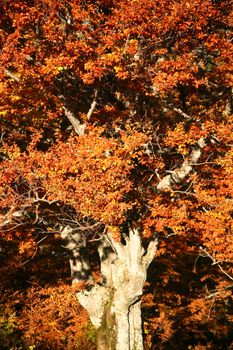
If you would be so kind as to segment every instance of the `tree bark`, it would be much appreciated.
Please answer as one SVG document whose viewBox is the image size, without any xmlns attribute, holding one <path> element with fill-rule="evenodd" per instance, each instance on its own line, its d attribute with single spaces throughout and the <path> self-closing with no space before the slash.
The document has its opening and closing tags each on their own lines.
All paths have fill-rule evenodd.
<svg viewBox="0 0 233 350">
<path fill-rule="evenodd" d="M 147 269 L 154 256 L 157 249 L 157 238 L 150 243 L 146 253 L 142 246 L 139 231 L 136 229 L 130 229 L 129 234 L 126 238 L 126 244 L 114 241 L 110 233 L 104 238 L 103 242 L 99 248 L 99 254 L 101 263 L 102 283 L 93 287 L 90 291 L 85 290 L 78 293 L 77 296 L 80 303 L 87 311 L 94 326 L 95 326 L 97 335 L 97 350 L 143 350 L 143 345 L 141 311 L 141 298 L 147 274 Z"/>
<path fill-rule="evenodd" d="M 130 331 L 130 349 L 140 350 L 141 349 L 140 345 L 143 344 L 143 340 L 142 331 L 143 327 L 142 323 L 141 306 L 141 299 L 134 304 L 130 307 L 129 314 Z"/>
</svg>

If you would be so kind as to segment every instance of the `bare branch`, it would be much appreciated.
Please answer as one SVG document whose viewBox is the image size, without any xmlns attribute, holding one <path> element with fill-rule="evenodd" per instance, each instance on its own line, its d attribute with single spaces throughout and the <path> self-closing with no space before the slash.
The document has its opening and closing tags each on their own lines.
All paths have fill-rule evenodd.
<svg viewBox="0 0 233 350">
<path fill-rule="evenodd" d="M 175 111 L 179 114 L 183 116 L 186 120 L 192 120 L 192 117 L 191 117 L 187 114 L 182 111 L 182 110 L 178 108 L 174 108 L 174 112 Z"/>
<path fill-rule="evenodd" d="M 7 69 L 5 69 L 5 74 L 9 77 L 17 82 L 21 82 L 20 81 L 19 77 L 18 77 Z"/>
<path fill-rule="evenodd" d="M 79 136 L 84 135 L 86 126 L 85 122 L 83 125 L 75 116 L 74 113 L 72 113 L 69 109 L 64 106 L 63 107 L 65 115 L 69 120 L 73 127 L 75 131 Z"/>
<path fill-rule="evenodd" d="M 233 281 L 233 277 L 224 270 L 220 264 L 220 262 L 219 262 L 207 251 L 208 250 L 202 247 L 199 247 L 200 249 L 205 255 L 200 255 L 203 257 L 207 257 L 211 259 L 213 263 L 211 264 L 213 265 L 217 265 L 219 269 L 220 269 L 222 273 L 226 275 L 229 279 Z"/>
<path fill-rule="evenodd" d="M 81 123 L 69 109 L 65 106 L 63 106 L 64 111 L 65 115 L 69 120 L 73 127 L 75 131 L 78 135 L 82 135 L 84 134 L 86 125 Z M 87 114 L 87 117 L 89 120 L 96 106 L 97 90 L 95 92 L 95 96 L 90 109 Z M 5 74 L 12 79 L 19 83 L 21 79 L 7 69 L 5 69 Z M 61 99 L 64 99 L 64 96 L 62 95 L 58 96 L 63 98 Z"/>
<path fill-rule="evenodd" d="M 197 163 L 202 154 L 202 150 L 205 146 L 205 142 L 204 138 L 200 138 L 197 146 L 191 153 L 189 158 L 185 159 L 181 167 L 173 171 L 168 175 L 164 177 L 161 181 L 159 181 L 156 187 L 157 191 L 160 192 L 166 189 L 171 189 L 173 185 L 179 183 L 193 170 L 193 166 Z"/>
<path fill-rule="evenodd" d="M 143 257 L 143 261 L 146 267 L 147 268 L 150 264 L 155 256 L 158 246 L 158 239 L 156 238 L 150 242 L 148 246 L 146 255 Z"/>
<path fill-rule="evenodd" d="M 208 290 L 208 295 L 204 298 L 206 299 L 210 299 L 217 296 L 222 294 L 224 292 L 233 288 L 233 285 L 231 285 L 226 287 L 225 286 L 224 290 L 216 290 L 209 292 Z"/>
<path fill-rule="evenodd" d="M 115 240 L 111 232 L 106 232 L 107 239 L 113 250 L 118 256 L 121 261 L 124 261 L 125 257 L 125 251 L 124 247 L 122 243 Z"/>
<path fill-rule="evenodd" d="M 87 119 L 89 120 L 95 109 L 97 103 L 97 99 L 98 91 L 97 88 L 94 93 L 94 98 L 90 108 L 87 114 Z"/>
</svg>

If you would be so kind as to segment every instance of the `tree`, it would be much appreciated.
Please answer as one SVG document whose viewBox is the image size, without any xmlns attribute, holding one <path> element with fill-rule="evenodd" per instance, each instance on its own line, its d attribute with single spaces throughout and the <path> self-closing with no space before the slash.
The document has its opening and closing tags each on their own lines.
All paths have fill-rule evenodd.
<svg viewBox="0 0 233 350">
<path fill-rule="evenodd" d="M 230 40 L 230 6 L 227 1 L 215 2 L 195 0 L 191 3 L 186 1 L 115 1 L 19 1 L 13 3 L 7 0 L 1 4 L 1 86 L 1 141 L 2 145 L 0 178 L 2 239 L 15 240 L 21 250 L 36 246 L 35 227 L 60 233 L 68 250 L 73 282 L 84 284 L 77 295 L 97 330 L 97 349 L 142 349 L 143 345 L 140 303 L 148 268 L 157 251 L 161 254 L 166 248 L 167 237 L 174 236 L 170 244 L 176 247 L 176 254 L 184 250 L 195 249 L 210 258 L 228 280 L 232 280 L 232 192 L 232 52 L 232 44 Z M 99 274 L 94 276 L 88 257 L 88 248 L 91 243 L 97 247 L 99 258 Z M 23 228 L 28 229 L 21 239 Z"/>
</svg>

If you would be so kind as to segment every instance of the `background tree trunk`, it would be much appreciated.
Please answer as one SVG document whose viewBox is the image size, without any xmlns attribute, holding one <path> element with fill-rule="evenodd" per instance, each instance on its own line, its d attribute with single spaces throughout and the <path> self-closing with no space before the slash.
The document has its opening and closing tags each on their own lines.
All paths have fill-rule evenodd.
<svg viewBox="0 0 233 350">
<path fill-rule="evenodd" d="M 82 238 L 82 233 L 75 231 L 71 226 L 66 226 L 61 229 L 61 236 L 64 240 L 65 246 L 68 251 L 70 267 L 71 273 L 72 283 L 77 283 L 85 281 L 88 282 L 93 282 L 93 277 L 91 272 L 86 244 Z"/>
</svg>

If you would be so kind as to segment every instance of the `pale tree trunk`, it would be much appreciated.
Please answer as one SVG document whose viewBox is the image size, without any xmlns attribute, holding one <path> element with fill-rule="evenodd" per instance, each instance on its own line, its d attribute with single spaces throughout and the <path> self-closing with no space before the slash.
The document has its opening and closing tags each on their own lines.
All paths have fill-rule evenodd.
<svg viewBox="0 0 233 350">
<path fill-rule="evenodd" d="M 130 349 L 134 349 L 134 345 L 137 344 L 143 344 L 142 330 L 143 328 L 142 322 L 141 307 L 141 300 L 138 301 L 130 307 L 129 314 L 129 324 L 131 325 L 130 330 Z M 135 349 L 141 349 L 140 347 L 136 348 L 135 346 Z"/>
<path fill-rule="evenodd" d="M 147 268 L 155 255 L 157 247 L 157 241 L 156 239 L 150 243 L 146 253 L 142 246 L 139 231 L 136 229 L 130 229 L 129 234 L 126 238 L 126 245 L 115 241 L 110 234 L 107 234 L 99 248 L 99 254 L 101 262 L 102 284 L 96 285 L 89 291 L 78 292 L 77 296 L 80 303 L 87 311 L 91 321 L 97 331 L 97 350 L 143 350 L 142 326 L 140 300 L 147 274 Z"/>
</svg>

